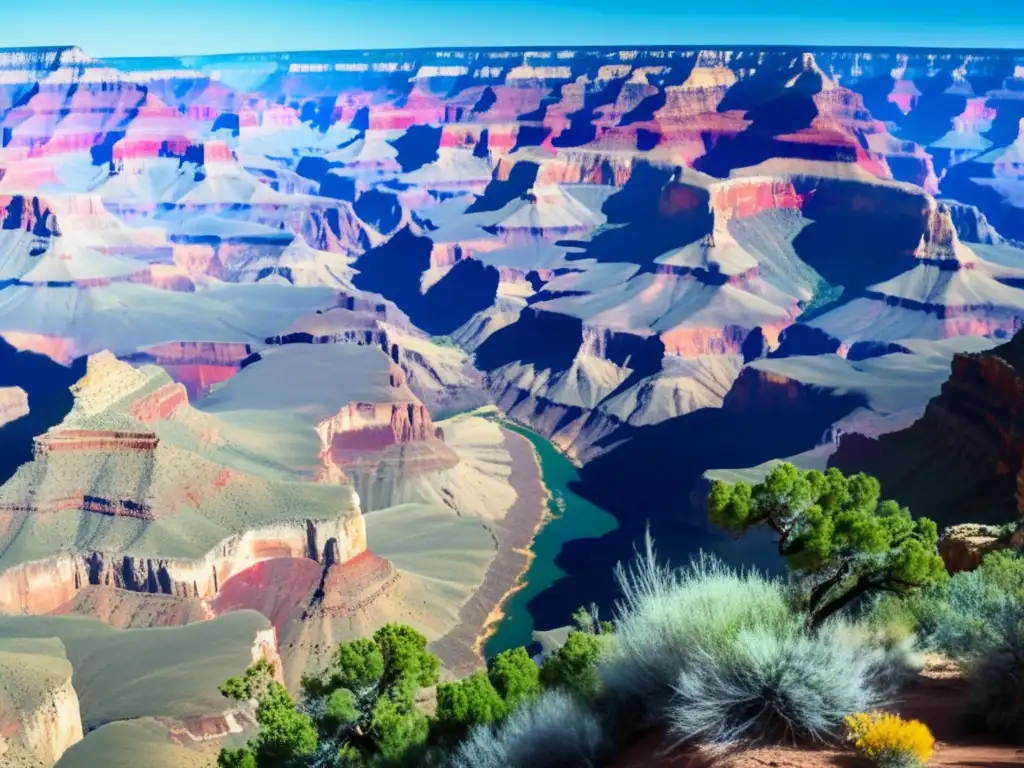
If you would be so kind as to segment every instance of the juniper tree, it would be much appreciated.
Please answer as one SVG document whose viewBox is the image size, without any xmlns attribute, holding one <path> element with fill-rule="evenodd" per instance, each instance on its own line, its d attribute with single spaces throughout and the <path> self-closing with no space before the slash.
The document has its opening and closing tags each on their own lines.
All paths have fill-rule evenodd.
<svg viewBox="0 0 1024 768">
<path fill-rule="evenodd" d="M 742 481 L 732 484 L 714 481 L 707 498 L 710 519 L 719 527 L 738 535 L 758 526 L 765 526 L 778 534 L 778 550 L 790 570 L 800 576 L 807 586 L 805 601 L 809 623 L 815 627 L 868 594 L 884 592 L 905 596 L 945 576 L 944 564 L 936 552 L 937 530 L 935 523 L 926 518 L 913 519 L 908 509 L 891 500 L 880 501 L 880 485 L 877 479 L 860 473 L 847 477 L 834 467 L 825 471 L 801 470 L 786 462 L 772 469 L 762 482 L 752 485 Z"/>
</svg>

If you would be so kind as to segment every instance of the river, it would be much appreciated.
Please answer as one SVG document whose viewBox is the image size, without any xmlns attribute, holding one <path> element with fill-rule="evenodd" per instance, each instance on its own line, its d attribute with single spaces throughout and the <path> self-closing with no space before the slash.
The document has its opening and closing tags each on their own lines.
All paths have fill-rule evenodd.
<svg viewBox="0 0 1024 768">
<path fill-rule="evenodd" d="M 573 492 L 569 485 L 578 479 L 578 471 L 565 456 L 558 452 L 549 440 L 523 427 L 503 420 L 502 426 L 527 438 L 533 445 L 539 458 L 543 481 L 551 495 L 549 502 L 549 517 L 537 535 L 531 547 L 534 557 L 522 579 L 524 586 L 512 595 L 502 608 L 504 614 L 494 635 L 489 638 L 485 646 L 485 656 L 491 657 L 505 650 L 531 643 L 535 624 L 527 606 L 530 600 L 548 588 L 566 574 L 554 563 L 564 543 L 577 539 L 599 537 L 616 529 L 617 521 L 611 514 Z M 570 617 L 566 615 L 563 625 L 570 623 Z M 553 629 L 545 625 L 539 629 Z"/>
</svg>

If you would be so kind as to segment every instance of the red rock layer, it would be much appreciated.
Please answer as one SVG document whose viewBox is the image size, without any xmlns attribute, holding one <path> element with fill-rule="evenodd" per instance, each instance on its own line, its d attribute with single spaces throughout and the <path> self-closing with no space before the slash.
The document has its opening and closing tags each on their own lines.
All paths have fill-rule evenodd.
<svg viewBox="0 0 1024 768">
<path fill-rule="evenodd" d="M 185 387 L 178 383 L 164 385 L 154 392 L 135 402 L 131 409 L 131 415 L 144 423 L 149 423 L 169 419 L 180 406 L 188 403 L 188 397 Z"/>
<path fill-rule="evenodd" d="M 183 342 L 170 342 L 146 348 L 144 352 L 158 365 L 237 365 L 252 353 L 249 344 L 225 342 L 181 341 Z"/>
<path fill-rule="evenodd" d="M 81 495 L 49 500 L 44 506 L 33 503 L 20 504 L 0 503 L 0 512 L 9 513 L 25 513 L 32 514 L 57 512 L 70 509 L 79 509 L 89 512 L 117 517 L 129 517 L 148 520 L 154 519 L 152 509 L 149 505 L 128 500 L 112 500 L 83 494 Z"/>
<path fill-rule="evenodd" d="M 153 452 L 156 448 L 160 440 L 154 432 L 131 432 L 96 430 L 61 429 L 36 437 L 34 441 L 34 450 L 37 457 L 51 453 L 64 452 Z"/>
</svg>

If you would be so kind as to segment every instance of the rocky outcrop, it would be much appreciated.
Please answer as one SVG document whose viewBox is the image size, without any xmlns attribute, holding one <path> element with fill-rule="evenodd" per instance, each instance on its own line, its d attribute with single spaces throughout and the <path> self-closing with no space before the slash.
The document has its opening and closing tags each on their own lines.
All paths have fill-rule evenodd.
<svg viewBox="0 0 1024 768">
<path fill-rule="evenodd" d="M 61 642 L 53 638 L 28 640 L 8 638 L 0 640 L 0 760 L 4 765 L 49 767 L 53 765 L 70 746 L 84 738 L 78 697 L 72 685 L 72 670 Z"/>
<path fill-rule="evenodd" d="M 416 403 L 361 403 L 350 403 L 331 419 L 321 422 L 317 429 L 321 439 L 324 468 L 321 479 L 327 481 L 344 478 L 354 473 L 374 473 L 384 468 L 398 476 L 412 475 L 448 469 L 459 463 L 459 457 L 445 445 L 442 429 L 435 427 L 426 406 Z"/>
<path fill-rule="evenodd" d="M 391 445 L 440 438 L 439 431 L 434 425 L 429 413 L 424 406 L 414 403 L 361 403 L 350 403 L 331 419 L 317 426 L 322 443 L 340 451 L 379 450 Z"/>
<path fill-rule="evenodd" d="M 962 524 L 949 527 L 943 533 L 939 541 L 938 550 L 946 566 L 947 571 L 951 573 L 974 570 L 980 565 L 985 556 L 992 552 L 1010 548 L 1020 549 L 1024 547 L 1024 532 L 1008 533 L 1004 527 L 973 524 Z"/>
<path fill-rule="evenodd" d="M 954 223 L 952 209 L 945 203 L 929 199 L 929 204 L 924 213 L 925 220 L 920 241 L 914 252 L 915 257 L 925 263 L 946 268 L 974 268 L 977 257 L 962 245 L 958 236 L 958 228 Z"/>
<path fill-rule="evenodd" d="M 966 518 L 983 523 L 1003 524 L 1024 516 L 1024 332 L 1019 332 L 1011 341 L 988 352 L 955 355 L 950 376 L 937 397 L 930 401 L 922 417 L 910 427 L 872 440 L 858 435 L 845 435 L 830 462 L 845 471 L 862 470 L 879 478 L 886 493 L 909 505 L 916 514 L 932 517 L 941 524 L 956 525 Z"/>
<path fill-rule="evenodd" d="M 35 234 L 46 236 L 59 233 L 56 217 L 49 202 L 41 198 L 20 195 L 8 196 L 0 196 L 0 229 L 10 230 L 17 229 Z"/>
<path fill-rule="evenodd" d="M 947 207 L 960 240 L 967 242 L 995 245 L 1002 242 L 1002 238 L 991 225 L 985 215 L 975 206 L 966 204 L 951 200 L 941 200 L 940 202 Z"/>
<path fill-rule="evenodd" d="M 9 423 L 29 414 L 28 394 L 19 387 L 0 387 L 0 428 Z"/>
<path fill-rule="evenodd" d="M 191 341 L 181 341 L 162 344 L 149 347 L 142 351 L 140 359 L 162 366 L 172 365 L 199 364 L 222 366 L 238 365 L 253 352 L 249 344 L 239 343 Z"/>
<path fill-rule="evenodd" d="M 188 396 L 185 386 L 179 383 L 164 384 L 154 392 L 135 402 L 132 406 L 130 411 L 132 416 L 141 422 L 146 423 L 165 420 L 171 418 L 177 409 L 188 403 Z"/>
<path fill-rule="evenodd" d="M 155 433 L 80 429 L 56 429 L 34 439 L 34 454 L 37 459 L 53 453 L 80 452 L 134 452 L 151 453 L 158 447 L 159 439 Z"/>
<path fill-rule="evenodd" d="M 305 558 L 323 563 L 329 551 L 336 562 L 345 562 L 366 549 L 365 522 L 360 514 L 333 521 L 308 521 L 253 530 L 224 541 L 204 558 L 194 561 L 100 552 L 61 555 L 20 565 L 0 573 L 0 612 L 38 614 L 48 613 L 71 600 L 80 589 L 88 585 L 99 585 L 140 592 L 203 599 L 210 599 L 216 596 L 222 584 L 233 575 L 263 560 L 280 557 Z"/>
</svg>

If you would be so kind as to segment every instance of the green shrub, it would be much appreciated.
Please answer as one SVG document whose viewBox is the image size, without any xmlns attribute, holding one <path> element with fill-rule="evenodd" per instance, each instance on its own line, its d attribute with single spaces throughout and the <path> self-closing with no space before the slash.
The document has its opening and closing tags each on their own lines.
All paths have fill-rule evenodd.
<svg viewBox="0 0 1024 768">
<path fill-rule="evenodd" d="M 831 622 L 813 634 L 796 618 L 785 625 L 757 625 L 740 630 L 730 645 L 693 646 L 687 666 L 679 675 L 675 688 L 676 695 L 669 709 L 670 732 L 678 743 L 699 743 L 713 751 L 721 751 L 737 744 L 774 743 L 792 739 L 822 741 L 839 736 L 846 716 L 859 711 L 874 709 L 885 700 L 879 674 L 885 667 L 884 651 L 854 641 L 857 635 Z"/>
<path fill-rule="evenodd" d="M 1013 741 L 1024 742 L 1024 604 L 1005 602 L 1000 615 L 993 619 L 993 640 L 973 661 L 969 668 L 970 690 L 968 701 L 968 712 L 973 720 L 988 730 Z"/>
<path fill-rule="evenodd" d="M 753 572 L 736 573 L 712 557 L 700 555 L 686 569 L 673 569 L 658 563 L 649 534 L 645 542 L 645 550 L 628 566 L 618 565 L 616 577 L 623 596 L 615 610 L 615 643 L 599 667 L 599 674 L 609 698 L 636 717 L 658 718 L 671 699 L 680 674 L 692 664 L 692 649 L 699 648 L 709 652 L 724 651 L 731 647 L 741 629 L 789 626 L 792 615 L 783 586 Z"/>
<path fill-rule="evenodd" d="M 228 749 L 222 749 L 217 758 L 217 768 L 257 768 L 257 764 L 256 759 L 252 752 L 246 747 L 242 747 L 234 750 Z"/>
<path fill-rule="evenodd" d="M 868 621 L 873 627 L 892 632 L 908 630 L 917 633 L 924 646 L 961 661 L 969 661 L 998 640 L 995 628 L 1009 605 L 1024 601 L 1024 557 L 1012 552 L 1001 551 L 989 554 L 976 571 L 962 572 L 905 598 L 885 595 L 876 602 L 869 614 Z"/>
<path fill-rule="evenodd" d="M 545 659 L 540 671 L 540 682 L 547 688 L 562 688 L 571 692 L 583 699 L 589 699 L 597 696 L 601 683 L 598 671 L 598 663 L 610 646 L 610 636 L 595 634 L 580 630 L 571 630 L 568 635 L 565 643 Z"/>
<path fill-rule="evenodd" d="M 519 707 L 497 726 L 481 725 L 475 727 L 453 756 L 450 765 L 459 768 L 584 768 L 596 765 L 604 744 L 601 725 L 593 713 L 570 694 L 561 690 L 544 691 L 538 698 Z"/>
<path fill-rule="evenodd" d="M 508 707 L 487 676 L 481 670 L 461 680 L 439 685 L 437 689 L 437 706 L 435 715 L 440 731 L 450 737 L 461 737 L 475 724 L 490 723 L 503 717 L 508 712 Z"/>
<path fill-rule="evenodd" d="M 389 624 L 377 630 L 371 639 L 362 639 L 339 645 L 330 668 L 323 675 L 303 677 L 301 707 L 296 705 L 286 690 L 273 679 L 273 668 L 263 660 L 252 666 L 240 677 L 229 678 L 220 688 L 225 697 L 257 702 L 256 715 L 260 730 L 243 750 L 222 750 L 217 764 L 223 768 L 276 768 L 287 765 L 393 766 L 416 763 L 426 748 L 429 726 L 428 717 L 415 706 L 416 691 L 437 682 L 439 660 L 426 650 L 426 637 L 406 626 Z"/>
<path fill-rule="evenodd" d="M 502 652 L 491 661 L 487 675 L 494 688 L 509 707 L 513 708 L 522 702 L 534 698 L 540 691 L 539 670 L 537 665 L 529 655 L 525 648 L 520 647 Z"/>
</svg>

